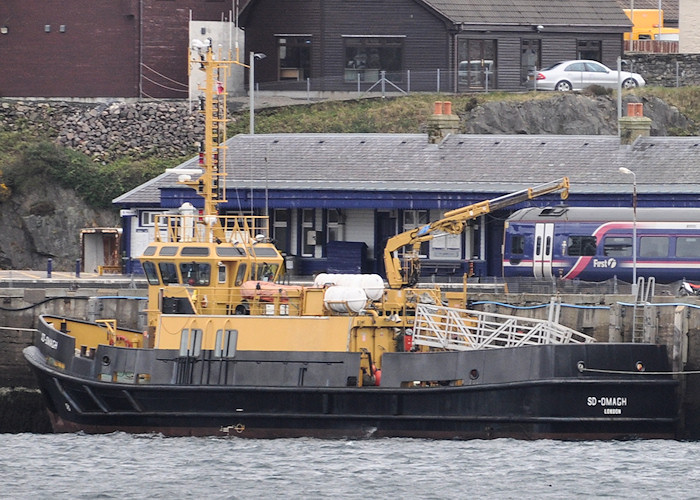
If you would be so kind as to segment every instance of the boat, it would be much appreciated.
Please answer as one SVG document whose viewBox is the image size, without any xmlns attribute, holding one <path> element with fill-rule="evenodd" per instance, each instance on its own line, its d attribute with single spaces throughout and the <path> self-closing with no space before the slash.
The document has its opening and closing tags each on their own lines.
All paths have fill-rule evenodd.
<svg viewBox="0 0 700 500">
<path fill-rule="evenodd" d="M 312 284 L 284 284 L 284 258 L 271 241 L 268 218 L 262 215 L 220 215 L 218 205 L 225 200 L 225 92 L 217 81 L 225 61 L 214 57 L 210 46 L 202 57 L 192 59 L 207 72 L 202 106 L 207 130 L 200 152 L 200 171 L 184 173 L 177 179 L 202 195 L 202 211 L 189 204 L 156 220 L 155 237 L 140 258 L 148 284 L 145 330 L 126 329 L 110 319 L 94 321 L 50 315 L 39 316 L 35 343 L 23 350 L 46 401 L 54 431 L 157 433 L 170 436 L 226 436 L 248 438 L 308 437 L 337 438 L 396 437 L 458 439 L 506 437 L 572 439 L 674 438 L 678 421 L 677 382 L 669 370 L 668 354 L 664 345 L 604 343 L 550 320 L 495 314 L 468 308 L 466 279 L 460 291 L 420 285 L 420 244 L 437 236 L 462 232 L 470 220 L 494 210 L 552 193 L 568 196 L 568 179 L 562 179 L 447 212 L 444 218 L 389 238 L 384 254 L 386 275 L 321 274 Z"/>
</svg>

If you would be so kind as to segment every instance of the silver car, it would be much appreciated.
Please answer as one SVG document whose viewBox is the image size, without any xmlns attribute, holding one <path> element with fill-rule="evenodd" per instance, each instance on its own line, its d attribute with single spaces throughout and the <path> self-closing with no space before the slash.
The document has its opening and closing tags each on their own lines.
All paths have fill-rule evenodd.
<svg viewBox="0 0 700 500">
<path fill-rule="evenodd" d="M 569 61 L 558 62 L 548 67 L 534 73 L 528 83 L 528 87 L 532 89 L 565 91 L 580 90 L 592 85 L 597 85 L 608 88 L 618 88 L 618 71 L 610 69 L 598 62 L 590 60 L 573 60 Z M 622 88 L 628 89 L 646 85 L 640 74 L 620 71 L 620 79 Z"/>
</svg>

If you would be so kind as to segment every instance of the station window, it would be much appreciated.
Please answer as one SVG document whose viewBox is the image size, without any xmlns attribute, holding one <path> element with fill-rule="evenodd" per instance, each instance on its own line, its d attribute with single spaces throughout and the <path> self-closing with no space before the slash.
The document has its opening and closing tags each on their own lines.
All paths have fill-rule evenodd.
<svg viewBox="0 0 700 500">
<path fill-rule="evenodd" d="M 315 252 L 315 247 L 317 243 L 317 236 L 315 228 L 315 209 L 302 209 L 302 228 L 303 232 L 302 251 L 302 256 L 313 256 Z"/>
<path fill-rule="evenodd" d="M 568 248 L 567 253 L 570 256 L 592 256 L 596 255 L 596 247 L 597 249 L 596 237 L 592 236 L 569 236 L 567 248 Z"/>
<path fill-rule="evenodd" d="M 403 210 L 403 231 L 408 231 L 420 227 L 429 223 L 429 210 Z M 422 242 L 420 248 L 420 257 L 427 257 L 429 246 L 428 242 Z"/>
<path fill-rule="evenodd" d="M 287 252 L 289 247 L 289 224 L 290 214 L 289 210 L 283 209 L 275 209 L 273 213 L 273 238 L 275 242 L 275 246 L 282 252 Z"/>
<path fill-rule="evenodd" d="M 344 224 L 344 214 L 340 210 L 334 209 L 327 210 L 327 241 L 342 241 L 344 236 L 343 234 Z"/>
</svg>

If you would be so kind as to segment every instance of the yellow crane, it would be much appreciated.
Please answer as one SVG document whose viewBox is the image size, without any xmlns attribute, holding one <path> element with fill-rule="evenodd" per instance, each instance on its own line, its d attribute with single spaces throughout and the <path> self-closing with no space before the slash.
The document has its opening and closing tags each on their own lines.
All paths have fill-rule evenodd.
<svg viewBox="0 0 700 500">
<path fill-rule="evenodd" d="M 439 233 L 461 234 L 464 230 L 468 221 L 497 210 L 528 200 L 552 193 L 559 192 L 562 200 L 568 198 L 569 184 L 568 176 L 559 179 L 489 200 L 483 201 L 447 212 L 443 218 L 426 225 L 403 232 L 390 238 L 387 242 L 384 252 L 384 261 L 387 278 L 390 288 L 395 289 L 416 285 L 420 274 L 420 262 L 419 255 L 420 243 L 431 240 Z M 403 254 L 403 263 L 397 254 L 400 249 L 409 245 L 413 246 Z"/>
</svg>

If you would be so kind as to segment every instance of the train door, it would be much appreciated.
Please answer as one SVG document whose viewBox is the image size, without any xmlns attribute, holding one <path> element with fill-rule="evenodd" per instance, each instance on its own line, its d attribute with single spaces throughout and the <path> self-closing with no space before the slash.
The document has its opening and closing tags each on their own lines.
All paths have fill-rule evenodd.
<svg viewBox="0 0 700 500">
<path fill-rule="evenodd" d="M 552 259 L 553 245 L 554 223 L 536 223 L 535 228 L 535 236 L 533 252 L 533 275 L 537 278 L 552 278 Z"/>
</svg>

